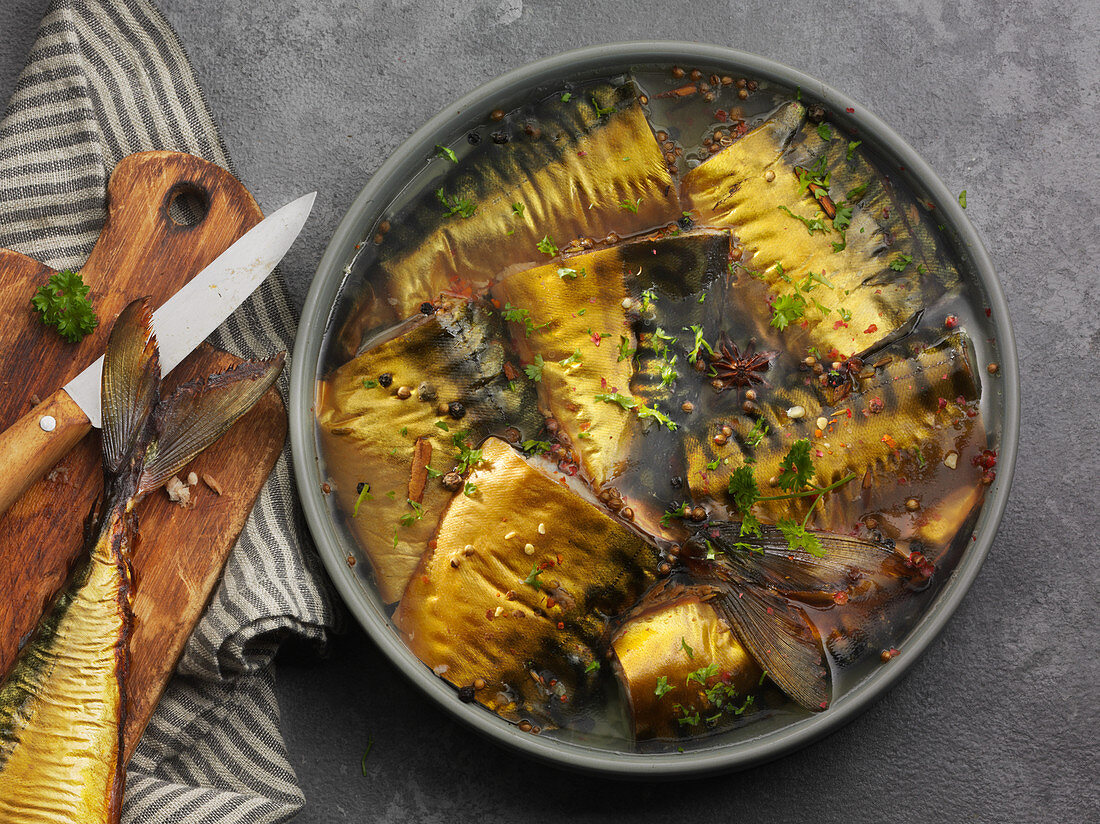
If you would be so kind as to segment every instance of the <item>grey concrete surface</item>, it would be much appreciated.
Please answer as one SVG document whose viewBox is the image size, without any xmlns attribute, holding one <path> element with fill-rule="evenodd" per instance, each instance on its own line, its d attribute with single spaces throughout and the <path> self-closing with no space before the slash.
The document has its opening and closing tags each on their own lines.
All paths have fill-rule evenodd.
<svg viewBox="0 0 1100 824">
<path fill-rule="evenodd" d="M 1024 387 L 1021 454 L 1010 504 L 992 554 L 956 617 L 902 683 L 854 724 L 796 755 L 744 773 L 682 784 L 634 785 L 595 781 L 540 767 L 474 738 L 413 693 L 356 627 L 320 662 L 283 657 L 279 691 L 287 743 L 308 800 L 297 822 L 418 822 L 669 821 L 1093 822 L 1100 821 L 1097 511 L 1100 326 L 1095 298 L 1100 252 L 1100 7 L 1092 0 L 863 0 L 684 4 L 651 0 L 383 0 L 253 0 L 249 3 L 163 0 L 162 8 L 189 51 L 242 178 L 268 209 L 311 187 L 320 190 L 315 216 L 283 267 L 299 307 L 327 238 L 359 187 L 413 129 L 455 96 L 529 60 L 585 43 L 665 37 L 730 45 L 783 61 L 850 93 L 910 141 L 953 190 L 969 190 L 969 214 L 986 241 L 1004 284 L 1018 336 Z M 0 0 L 0 96 L 6 100 L 45 3 L 41 0 Z M 373 740 L 364 777 L 360 759 Z"/>
</svg>

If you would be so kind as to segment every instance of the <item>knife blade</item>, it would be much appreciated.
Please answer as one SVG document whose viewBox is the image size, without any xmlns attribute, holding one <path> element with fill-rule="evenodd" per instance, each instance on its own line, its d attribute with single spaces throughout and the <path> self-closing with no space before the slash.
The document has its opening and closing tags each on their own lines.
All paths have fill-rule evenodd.
<svg viewBox="0 0 1100 824">
<path fill-rule="evenodd" d="M 291 202 L 259 222 L 167 300 L 153 313 L 153 326 L 158 341 L 162 374 L 167 374 L 226 319 L 261 284 L 293 244 L 310 213 L 316 196 L 316 191 Z M 101 388 L 103 356 L 0 434 L 0 515 L 93 427 L 101 427 Z"/>
</svg>

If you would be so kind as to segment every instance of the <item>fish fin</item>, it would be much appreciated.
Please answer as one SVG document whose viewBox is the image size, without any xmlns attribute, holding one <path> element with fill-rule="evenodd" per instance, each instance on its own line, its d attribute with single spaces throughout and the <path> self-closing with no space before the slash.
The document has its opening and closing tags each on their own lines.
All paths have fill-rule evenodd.
<svg viewBox="0 0 1100 824">
<path fill-rule="evenodd" d="M 830 684 L 828 667 L 820 640 L 802 611 L 777 594 L 755 586 L 730 582 L 724 592 L 711 602 L 728 620 L 738 638 L 766 672 L 769 678 L 792 699 L 807 709 L 818 711 L 826 708 L 830 700 Z"/>
<path fill-rule="evenodd" d="M 286 353 L 281 352 L 265 360 L 246 360 L 227 370 L 180 386 L 173 394 L 159 405 L 155 413 L 156 439 L 149 447 L 138 490 L 139 497 L 162 485 L 177 471 L 229 429 L 233 423 L 250 409 L 276 380 L 284 365 Z"/>
<path fill-rule="evenodd" d="M 156 338 L 152 328 L 152 311 L 148 299 L 140 298 L 128 304 L 119 315 L 110 334 L 103 361 L 102 386 L 102 445 L 106 471 L 116 474 L 133 451 L 158 400 L 160 377 L 160 364 Z"/>
<path fill-rule="evenodd" d="M 800 549 L 792 549 L 780 530 L 770 526 L 763 527 L 761 537 L 741 536 L 738 523 L 715 523 L 708 526 L 702 534 L 724 552 L 717 563 L 730 565 L 739 580 L 772 587 L 787 594 L 804 591 L 833 593 L 846 590 L 864 578 L 889 579 L 909 578 L 911 573 L 902 557 L 888 544 L 827 532 L 813 532 L 823 551 L 823 555 L 815 555 Z"/>
</svg>

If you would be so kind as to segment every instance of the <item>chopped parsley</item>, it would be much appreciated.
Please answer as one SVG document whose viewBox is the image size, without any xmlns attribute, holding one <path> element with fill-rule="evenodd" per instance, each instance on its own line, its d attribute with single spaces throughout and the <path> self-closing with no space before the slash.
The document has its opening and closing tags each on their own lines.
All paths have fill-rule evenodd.
<svg viewBox="0 0 1100 824">
<path fill-rule="evenodd" d="M 684 331 L 691 331 L 694 335 L 694 344 L 692 349 L 688 356 L 688 360 L 693 364 L 698 360 L 701 350 L 705 349 L 708 354 L 713 355 L 714 351 L 704 338 L 703 330 L 701 326 L 693 325 Z"/>
<path fill-rule="evenodd" d="M 959 205 L 964 209 L 968 208 L 967 207 L 967 194 L 966 190 L 962 190 L 959 195 L 958 198 Z"/>
<path fill-rule="evenodd" d="M 618 353 L 618 362 L 632 358 L 636 350 L 628 348 L 628 340 L 626 336 L 620 334 L 620 341 Z"/>
<path fill-rule="evenodd" d="M 892 270 L 900 272 L 907 268 L 913 259 L 911 255 L 900 254 L 890 262 L 889 267 Z"/>
<path fill-rule="evenodd" d="M 399 520 L 403 526 L 407 527 L 411 526 L 414 522 L 423 518 L 424 510 L 423 505 L 407 498 L 406 501 L 412 507 L 413 512 L 402 515 Z"/>
<path fill-rule="evenodd" d="M 532 380 L 538 382 L 542 380 L 542 373 L 544 365 L 544 361 L 541 354 L 536 354 L 533 364 L 524 365 L 524 370 L 527 376 Z"/>
<path fill-rule="evenodd" d="M 478 488 L 474 483 L 470 482 L 466 482 L 464 488 L 464 494 L 468 497 L 473 497 L 474 494 L 476 494 Z"/>
<path fill-rule="evenodd" d="M 524 583 L 533 587 L 536 591 L 541 590 L 541 584 L 538 576 L 541 575 L 544 570 L 540 570 L 537 564 L 532 566 L 532 568 Z"/>
<path fill-rule="evenodd" d="M 660 520 L 661 526 L 666 527 L 670 526 L 673 519 L 686 517 L 690 509 L 686 502 L 671 510 L 667 510 L 662 516 Z"/>
<path fill-rule="evenodd" d="M 551 446 L 550 442 L 538 440 L 526 440 L 521 443 L 521 448 L 525 453 L 532 454 L 541 454 L 550 450 Z"/>
<path fill-rule="evenodd" d="M 438 144 L 435 147 L 437 156 L 449 159 L 452 163 L 458 164 L 458 159 L 455 153 L 451 148 Z"/>
<path fill-rule="evenodd" d="M 468 446 L 466 442 L 467 432 L 458 432 L 453 434 L 452 438 L 452 442 L 457 451 L 456 461 L 458 465 L 458 472 L 464 473 L 474 466 L 480 463 L 483 458 L 481 449 L 473 449 Z"/>
<path fill-rule="evenodd" d="M 573 354 L 557 362 L 560 366 L 564 367 L 581 362 L 582 358 L 581 354 L 579 350 L 575 350 Z"/>
<path fill-rule="evenodd" d="M 593 396 L 595 400 L 604 402 L 615 403 L 625 410 L 629 410 L 635 408 L 637 402 L 631 397 L 617 393 L 604 393 Z"/>
<path fill-rule="evenodd" d="M 548 235 L 544 235 L 544 238 L 538 242 L 537 247 L 538 251 L 548 255 L 553 256 L 559 252 L 558 248 Z"/>
<path fill-rule="evenodd" d="M 843 321 L 846 323 L 850 322 L 852 317 L 850 310 L 843 307 L 838 307 L 837 311 Z"/>
<path fill-rule="evenodd" d="M 658 409 L 649 407 L 628 396 L 616 393 L 596 394 L 594 400 L 617 404 L 625 410 L 634 410 L 639 419 L 655 419 L 670 431 L 676 431 L 678 425 Z"/>
<path fill-rule="evenodd" d="M 523 203 L 519 202 L 514 202 L 511 206 L 513 212 L 515 216 L 523 217 L 525 211 L 525 207 Z"/>
<path fill-rule="evenodd" d="M 457 214 L 464 218 L 470 218 L 476 211 L 477 206 L 469 200 L 464 198 L 448 198 L 444 193 L 442 187 L 436 191 L 436 197 L 447 210 L 445 214 L 449 216 Z"/>
<path fill-rule="evenodd" d="M 374 388 L 378 386 L 378 381 L 371 379 L 363 379 L 362 383 L 363 387 L 369 389 Z"/>
<path fill-rule="evenodd" d="M 46 284 L 40 287 L 31 300 L 32 307 L 40 314 L 43 323 L 55 327 L 62 338 L 71 343 L 78 342 L 97 328 L 98 320 L 92 305 L 86 296 L 91 288 L 83 282 L 79 273 L 67 269 L 51 275 Z"/>
<path fill-rule="evenodd" d="M 769 426 L 762 417 L 756 420 L 752 428 L 746 436 L 745 441 L 748 446 L 755 447 L 759 445 L 769 430 Z"/>
<path fill-rule="evenodd" d="M 852 160 L 855 150 L 861 145 L 862 141 L 849 141 L 847 145 L 847 160 Z"/>
<path fill-rule="evenodd" d="M 435 426 L 445 431 L 449 431 L 449 425 L 444 421 L 436 421 Z"/>
<path fill-rule="evenodd" d="M 505 321 L 518 323 L 522 323 L 525 328 L 525 336 L 528 338 L 533 330 L 546 326 L 549 322 L 536 327 L 531 319 L 527 309 L 521 309 L 514 307 L 509 303 L 506 303 L 502 312 L 502 316 Z"/>
<path fill-rule="evenodd" d="M 557 273 L 560 279 L 576 279 L 580 273 L 584 272 L 583 268 L 579 271 L 571 268 L 563 267 L 558 269 Z"/>
<path fill-rule="evenodd" d="M 689 659 L 694 659 L 694 652 L 692 647 L 688 645 L 684 636 L 681 636 L 681 648 L 687 655 Z"/>
<path fill-rule="evenodd" d="M 368 500 L 371 499 L 370 490 L 371 488 L 369 483 L 362 483 L 358 496 L 353 509 L 353 518 L 357 517 L 360 506 L 364 500 Z"/>
<path fill-rule="evenodd" d="M 817 127 L 817 133 L 822 140 L 831 141 L 832 137 L 832 134 L 828 126 L 825 122 L 820 122 Z"/>
<path fill-rule="evenodd" d="M 561 99 L 562 102 L 568 102 L 572 98 L 572 94 L 570 92 L 566 92 L 562 94 Z"/>
<path fill-rule="evenodd" d="M 594 94 L 591 98 L 592 103 L 598 117 L 602 117 L 611 114 L 615 111 L 614 106 L 607 107 L 605 108 L 600 106 Z"/>
<path fill-rule="evenodd" d="M 625 211 L 629 211 L 635 214 L 638 213 L 640 204 L 643 199 L 640 197 L 633 201 L 625 199 L 619 203 L 619 208 Z"/>
<path fill-rule="evenodd" d="M 853 213 L 853 208 L 843 201 L 836 205 L 836 214 L 833 220 L 833 228 L 835 231 L 842 232 L 846 230 L 850 227 L 851 220 Z"/>
<path fill-rule="evenodd" d="M 587 665 L 585 669 L 585 673 L 599 672 L 601 666 L 599 661 L 593 661 Z"/>
<path fill-rule="evenodd" d="M 816 231 L 826 234 L 829 230 L 825 223 L 823 218 L 807 218 L 796 214 L 785 206 L 781 205 L 777 208 L 803 223 L 811 236 Z"/>
<path fill-rule="evenodd" d="M 718 675 L 719 669 L 717 663 L 712 663 L 688 674 L 685 683 L 689 683 L 693 681 L 704 687 L 709 679 Z"/>
<path fill-rule="evenodd" d="M 661 385 L 663 387 L 671 385 L 679 376 L 675 368 L 676 355 L 672 354 L 668 360 L 662 362 L 660 367 Z"/>
<path fill-rule="evenodd" d="M 858 202 L 865 194 L 868 187 L 868 183 L 864 182 L 849 190 L 846 194 L 846 200 L 851 203 Z"/>
<path fill-rule="evenodd" d="M 669 685 L 667 676 L 659 676 L 657 679 L 656 685 L 654 693 L 658 698 L 662 697 L 673 689 L 673 687 Z"/>
</svg>

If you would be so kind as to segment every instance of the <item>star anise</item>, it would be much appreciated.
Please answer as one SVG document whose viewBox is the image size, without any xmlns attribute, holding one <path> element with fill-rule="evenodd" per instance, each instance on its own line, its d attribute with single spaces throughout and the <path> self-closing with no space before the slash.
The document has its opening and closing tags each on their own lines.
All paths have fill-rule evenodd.
<svg viewBox="0 0 1100 824">
<path fill-rule="evenodd" d="M 711 360 L 712 372 L 712 384 L 719 392 L 734 387 L 748 387 L 754 384 L 769 385 L 763 374 L 769 369 L 771 360 L 779 353 L 772 351 L 755 353 L 755 341 L 750 340 L 743 353 L 723 331 Z"/>
</svg>

